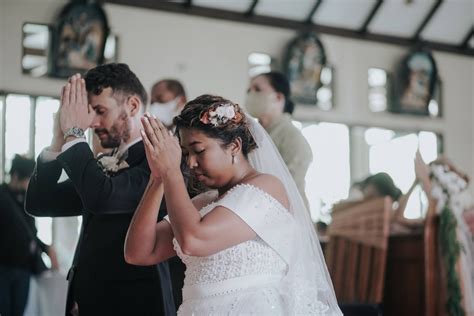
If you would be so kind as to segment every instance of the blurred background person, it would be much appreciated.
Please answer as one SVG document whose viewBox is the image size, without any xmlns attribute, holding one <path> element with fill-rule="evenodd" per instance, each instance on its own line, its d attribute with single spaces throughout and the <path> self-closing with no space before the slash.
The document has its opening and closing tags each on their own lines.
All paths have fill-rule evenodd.
<svg viewBox="0 0 474 316">
<path fill-rule="evenodd" d="M 351 186 L 349 198 L 334 205 L 333 211 L 337 211 L 345 208 L 359 202 L 384 197 L 390 197 L 393 203 L 393 211 L 391 214 L 391 223 L 390 230 L 392 234 L 407 234 L 419 231 L 422 227 L 425 219 L 408 219 L 404 217 L 404 212 L 410 195 L 417 185 L 418 181 L 413 184 L 406 194 L 403 194 L 402 192 L 395 184 L 392 177 L 388 173 L 380 172 L 369 176 L 363 180 L 355 183 Z"/>
<path fill-rule="evenodd" d="M 184 106 L 187 101 L 186 94 L 183 84 L 179 81 L 174 79 L 162 79 L 155 83 L 152 87 L 150 95 L 150 104 L 147 109 L 147 111 L 154 115 L 169 129 L 174 129 L 173 120 L 175 116 L 179 115 Z M 173 290 L 174 301 L 177 309 L 182 304 L 182 290 L 184 283 L 185 266 L 179 258 L 176 256 L 168 259 Z M 200 190 L 193 194 L 192 189 L 194 180 L 188 175 L 188 191 L 192 197 Z M 183 174 L 188 174 L 186 164 L 182 164 Z"/>
<path fill-rule="evenodd" d="M 292 115 L 295 106 L 291 99 L 290 85 L 285 75 L 279 72 L 272 71 L 258 75 L 251 80 L 246 99 L 245 106 L 250 115 L 258 119 L 260 123 L 268 133 L 276 146 L 296 183 L 299 191 L 308 207 L 308 204 L 305 193 L 305 177 L 310 164 L 313 158 L 310 146 L 299 129 L 292 124 Z"/>
<path fill-rule="evenodd" d="M 360 185 L 364 199 L 368 199 L 386 196 L 390 196 L 393 201 L 398 201 L 402 195 L 402 191 L 396 186 L 391 176 L 385 172 L 381 172 L 370 176 L 365 179 Z"/>
<path fill-rule="evenodd" d="M 0 185 L 0 315 L 4 316 L 15 315 L 23 315 L 26 306 L 30 284 L 30 277 L 35 274 L 39 274 L 47 269 L 41 257 L 42 252 L 47 253 L 51 260 L 51 267 L 57 271 L 58 265 L 55 251 L 52 247 L 45 244 L 36 236 L 37 232 L 34 219 L 24 211 L 24 204 L 25 194 L 30 178 L 35 166 L 34 160 L 25 158 L 17 154 L 13 159 L 10 171 L 10 181 Z"/>
<path fill-rule="evenodd" d="M 170 129 L 173 127 L 173 118 L 179 114 L 183 108 L 187 100 L 185 91 L 182 83 L 174 79 L 164 79 L 155 83 L 151 89 L 150 100 L 150 105 L 147 109 L 147 111 L 156 116 L 164 125 Z"/>
</svg>

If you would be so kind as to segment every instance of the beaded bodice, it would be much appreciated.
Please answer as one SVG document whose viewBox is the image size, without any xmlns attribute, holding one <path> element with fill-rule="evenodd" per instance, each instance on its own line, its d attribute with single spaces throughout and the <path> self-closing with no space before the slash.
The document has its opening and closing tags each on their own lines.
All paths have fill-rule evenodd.
<svg viewBox="0 0 474 316">
<path fill-rule="evenodd" d="M 185 286 L 212 283 L 240 277 L 259 275 L 267 275 L 282 276 L 286 273 L 287 265 L 280 255 L 257 235 L 255 239 L 244 242 L 226 249 L 210 256 L 204 257 L 196 257 L 183 254 L 179 245 L 175 238 L 173 241 L 175 250 L 186 266 Z M 290 216 L 285 208 L 272 197 L 263 191 L 251 185 L 240 185 L 229 191 L 223 199 L 236 199 L 243 190 L 254 190 L 253 194 L 262 195 L 258 202 L 258 208 L 265 208 L 277 214 L 281 213 Z M 213 202 L 200 210 L 201 216 L 204 216 L 215 208 L 219 203 Z M 251 209 L 254 205 L 247 205 Z M 256 209 L 252 211 L 258 212 L 260 210 Z"/>
</svg>

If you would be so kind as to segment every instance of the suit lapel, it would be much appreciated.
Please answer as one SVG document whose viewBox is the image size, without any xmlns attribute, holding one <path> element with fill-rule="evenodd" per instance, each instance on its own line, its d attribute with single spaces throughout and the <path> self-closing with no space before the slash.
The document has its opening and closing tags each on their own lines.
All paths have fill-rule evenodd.
<svg viewBox="0 0 474 316">
<path fill-rule="evenodd" d="M 139 142 L 131 146 L 128 150 L 126 161 L 129 166 L 132 167 L 137 165 L 141 163 L 146 157 L 144 147 L 144 145 L 142 141 Z"/>
</svg>

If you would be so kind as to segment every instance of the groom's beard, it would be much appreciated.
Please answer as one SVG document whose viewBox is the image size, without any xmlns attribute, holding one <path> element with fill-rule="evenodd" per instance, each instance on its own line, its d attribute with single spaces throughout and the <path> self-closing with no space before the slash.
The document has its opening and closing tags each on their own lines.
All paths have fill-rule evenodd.
<svg viewBox="0 0 474 316">
<path fill-rule="evenodd" d="M 130 125 L 127 114 L 124 110 L 120 115 L 116 122 L 112 126 L 109 131 L 104 128 L 99 128 L 95 129 L 95 133 L 99 136 L 104 135 L 106 136 L 104 138 L 100 138 L 101 146 L 104 148 L 114 148 L 119 147 L 122 141 L 127 142 L 130 138 Z"/>
</svg>

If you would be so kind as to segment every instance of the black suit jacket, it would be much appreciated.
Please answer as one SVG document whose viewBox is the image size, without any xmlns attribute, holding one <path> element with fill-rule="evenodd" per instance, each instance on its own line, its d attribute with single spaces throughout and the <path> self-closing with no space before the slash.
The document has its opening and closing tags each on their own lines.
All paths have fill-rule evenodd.
<svg viewBox="0 0 474 316">
<path fill-rule="evenodd" d="M 164 295 L 164 311 L 173 313 L 174 308 L 170 309 L 172 297 L 169 281 L 169 273 L 165 263 L 160 266 L 136 266 L 126 263 L 124 259 L 124 241 L 131 219 L 148 183 L 150 173 L 142 141 L 132 146 L 128 150 L 127 162 L 130 168 L 123 169 L 111 177 L 106 176 L 99 166 L 88 144 L 84 142 L 73 146 L 58 156 L 56 160 L 44 163 L 39 158 L 27 191 L 25 207 L 27 212 L 35 216 L 83 216 L 82 228 L 73 262 L 73 266 L 68 276 L 70 283 L 76 283 L 72 288 L 81 289 L 88 295 L 94 295 L 94 282 L 110 280 L 133 280 L 154 279 L 164 287 L 163 292 L 156 295 Z M 57 183 L 63 168 L 70 179 L 64 182 Z M 161 207 L 159 221 L 166 215 L 166 210 Z M 140 296 L 141 292 L 130 295 Z M 125 281 L 123 291 L 127 291 Z"/>
</svg>

